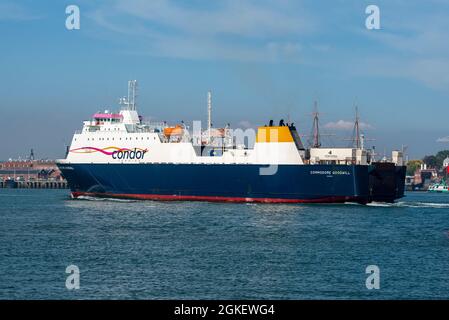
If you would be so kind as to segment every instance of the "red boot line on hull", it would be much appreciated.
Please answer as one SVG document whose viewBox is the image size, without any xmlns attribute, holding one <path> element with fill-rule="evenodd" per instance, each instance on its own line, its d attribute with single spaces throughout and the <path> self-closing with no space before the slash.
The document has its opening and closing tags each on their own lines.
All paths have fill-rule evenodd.
<svg viewBox="0 0 449 320">
<path fill-rule="evenodd" d="M 72 192 L 72 197 L 77 198 L 81 196 L 85 196 L 103 198 L 132 199 L 139 200 L 175 201 L 193 201 L 216 202 L 248 203 L 333 203 L 356 202 L 366 204 L 366 200 L 358 197 L 337 196 L 331 197 L 327 197 L 316 199 L 293 199 L 271 198 L 255 198 L 233 197 L 207 196 L 172 195 L 142 194 L 124 194 L 102 193 L 76 192 Z"/>
</svg>

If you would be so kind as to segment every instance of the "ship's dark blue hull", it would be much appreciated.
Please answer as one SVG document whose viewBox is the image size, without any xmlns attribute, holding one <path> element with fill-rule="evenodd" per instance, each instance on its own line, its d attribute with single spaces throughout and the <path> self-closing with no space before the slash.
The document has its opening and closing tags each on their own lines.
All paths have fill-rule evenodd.
<svg viewBox="0 0 449 320">
<path fill-rule="evenodd" d="M 271 175 L 261 175 L 260 169 L 267 166 L 253 165 L 157 164 L 58 164 L 63 175 L 67 180 L 73 196 L 87 195 L 109 197 L 164 200 L 194 200 L 217 201 L 256 202 L 305 202 L 340 202 L 351 201 L 366 203 L 370 201 L 369 180 L 369 166 L 359 165 L 279 165 L 275 174 Z"/>
<path fill-rule="evenodd" d="M 376 162 L 369 166 L 369 185 L 370 199 L 371 201 L 386 202 L 392 202 L 396 199 L 404 197 L 405 186 L 406 166 L 398 166 L 393 163 L 383 162 Z"/>
</svg>

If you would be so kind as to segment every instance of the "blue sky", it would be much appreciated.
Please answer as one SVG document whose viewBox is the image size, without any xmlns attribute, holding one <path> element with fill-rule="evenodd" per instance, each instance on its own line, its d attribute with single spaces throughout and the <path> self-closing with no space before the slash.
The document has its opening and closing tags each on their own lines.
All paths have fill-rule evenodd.
<svg viewBox="0 0 449 320">
<path fill-rule="evenodd" d="M 31 147 L 39 157 L 57 158 L 64 155 L 64 145 L 70 142 L 73 132 L 96 111 L 106 108 L 118 110 L 117 99 L 126 93 L 127 79 L 139 80 L 139 111 L 145 116 L 172 122 L 198 120 L 206 121 L 206 91 L 212 89 L 214 104 L 214 124 L 218 126 L 229 122 L 235 127 L 263 125 L 270 119 L 290 118 L 304 135 L 310 132 L 310 115 L 314 100 L 318 100 L 323 130 L 337 134 L 331 140 L 337 144 L 348 144 L 338 139 L 349 137 L 352 131 L 348 123 L 353 120 L 354 104 L 358 104 L 367 137 L 376 140 L 370 142 L 381 152 L 407 145 L 410 158 L 421 157 L 449 147 L 449 98 L 449 0 L 334 1 L 244 0 L 191 1 L 157 0 L 60 1 L 0 0 L 1 74 L 0 160 L 27 155 Z M 81 29 L 69 31 L 65 27 L 65 7 L 72 4 L 78 5 L 81 12 Z M 365 9 L 370 3 L 380 7 L 381 30 L 367 30 L 365 26 Z"/>
</svg>

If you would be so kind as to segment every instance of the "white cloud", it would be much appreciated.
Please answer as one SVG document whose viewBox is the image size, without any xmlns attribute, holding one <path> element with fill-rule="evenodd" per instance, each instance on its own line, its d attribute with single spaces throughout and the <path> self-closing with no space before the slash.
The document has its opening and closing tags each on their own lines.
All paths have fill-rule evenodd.
<svg viewBox="0 0 449 320">
<path fill-rule="evenodd" d="M 445 136 L 447 137 L 442 137 L 437 139 L 436 141 L 442 143 L 449 143 L 449 136 Z"/>
<path fill-rule="evenodd" d="M 117 0 L 117 10 L 141 18 L 169 29 L 180 31 L 185 34 L 196 35 L 234 35 L 254 37 L 283 36 L 290 34 L 295 35 L 311 28 L 311 23 L 304 17 L 300 17 L 289 10 L 290 6 L 277 1 L 236 1 L 230 0 L 214 1 L 208 9 L 193 8 L 177 4 L 173 1 L 165 0 Z"/>
<path fill-rule="evenodd" d="M 372 76 L 382 76 L 412 80 L 419 82 L 430 88 L 447 91 L 449 87 L 449 60 L 440 58 L 408 58 L 400 59 L 393 57 L 372 57 L 361 60 L 352 62 L 355 67 L 351 70 L 353 74 L 360 74 L 364 75 L 367 71 Z"/>
<path fill-rule="evenodd" d="M 420 81 L 432 88 L 448 90 L 449 86 L 449 60 L 445 59 L 435 59 L 429 58 L 427 59 L 420 59 L 410 63 L 407 74 Z"/>
<path fill-rule="evenodd" d="M 354 121 L 338 120 L 339 121 L 326 123 L 323 127 L 327 129 L 338 130 L 352 130 L 354 127 Z M 373 126 L 367 123 L 363 122 L 359 122 L 359 125 L 360 129 L 373 129 Z"/>
<path fill-rule="evenodd" d="M 433 0 L 427 8 L 434 6 L 431 10 L 408 10 L 404 20 L 400 16 L 402 11 L 400 7 L 394 5 L 390 10 L 391 18 L 397 18 L 387 20 L 388 24 L 380 32 L 358 31 L 359 35 L 363 35 L 377 43 L 379 50 L 375 50 L 364 59 L 359 60 L 359 68 L 355 68 L 359 73 L 368 72 L 372 75 L 377 75 L 415 80 L 431 88 L 441 90 L 449 90 L 449 43 L 446 30 L 449 30 L 449 20 L 446 13 L 448 8 L 442 8 L 449 3 L 445 1 Z M 387 49 L 387 54 L 379 53 Z M 411 2 L 411 7 L 415 6 Z"/>
<path fill-rule="evenodd" d="M 342 0 L 333 8 L 342 14 L 335 15 L 328 12 L 317 12 L 310 7 L 306 8 L 301 1 L 277 0 L 221 0 L 198 2 L 194 5 L 172 0 L 115 0 L 106 2 L 88 15 L 103 29 L 113 32 L 115 41 L 122 41 L 124 48 L 129 48 L 129 40 L 133 48 L 128 53 L 172 58 L 250 61 L 303 63 L 323 68 L 331 61 L 330 69 L 340 67 L 342 73 L 414 80 L 434 89 L 449 90 L 449 43 L 446 32 L 449 28 L 445 1 L 433 0 L 424 11 L 420 2 L 383 3 L 381 7 L 386 14 L 382 16 L 382 29 L 377 32 L 367 31 L 363 23 L 353 28 L 351 20 L 342 15 L 353 12 L 353 5 L 344 5 Z M 359 50 L 353 50 L 352 40 L 363 41 Z M 347 32 L 349 41 L 338 41 L 341 32 Z M 117 37 L 117 33 L 127 35 L 125 39 Z M 409 6 L 405 17 L 402 9 Z M 340 64 L 333 63 L 340 56 Z"/>
<path fill-rule="evenodd" d="M 87 15 L 98 25 L 107 30 L 125 35 L 139 37 L 133 53 L 175 58 L 200 59 L 218 59 L 248 61 L 285 61 L 297 63 L 302 61 L 302 46 L 298 39 L 302 34 L 310 32 L 315 28 L 314 22 L 307 15 L 304 10 L 298 10 L 300 3 L 291 3 L 287 1 L 264 0 L 258 1 L 243 1 L 223 0 L 203 3 L 208 8 L 188 6 L 179 2 L 167 0 L 117 0 L 111 5 L 101 7 Z"/>
<path fill-rule="evenodd" d="M 23 6 L 13 2 L 2 2 L 0 5 L 0 21 L 23 21 L 40 19 L 42 17 L 33 13 Z"/>
</svg>

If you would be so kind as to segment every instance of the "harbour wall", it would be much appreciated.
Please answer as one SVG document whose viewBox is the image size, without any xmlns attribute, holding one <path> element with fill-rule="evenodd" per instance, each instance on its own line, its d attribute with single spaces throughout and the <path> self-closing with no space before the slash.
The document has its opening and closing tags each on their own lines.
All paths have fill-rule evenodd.
<svg viewBox="0 0 449 320">
<path fill-rule="evenodd" d="M 29 189 L 68 189 L 68 185 L 66 181 L 0 181 L 0 188 L 8 188 Z"/>
</svg>

